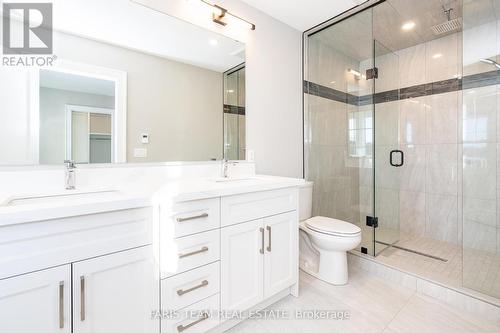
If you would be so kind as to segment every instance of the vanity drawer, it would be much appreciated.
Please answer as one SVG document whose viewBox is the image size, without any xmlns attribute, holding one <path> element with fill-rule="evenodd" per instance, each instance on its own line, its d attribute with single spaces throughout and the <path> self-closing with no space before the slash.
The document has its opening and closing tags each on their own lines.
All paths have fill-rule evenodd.
<svg viewBox="0 0 500 333">
<path fill-rule="evenodd" d="M 183 332 L 190 333 L 203 333 L 217 326 L 219 323 L 220 295 L 216 294 L 186 308 L 176 312 L 172 319 L 163 319 L 161 323 L 161 333 L 179 333 Z M 167 308 L 163 308 L 164 311 Z"/>
<path fill-rule="evenodd" d="M 162 262 L 162 278 L 187 271 L 216 261 L 220 259 L 220 229 L 214 230 L 175 239 L 169 242 L 161 241 L 162 250 L 161 254 Z"/>
<path fill-rule="evenodd" d="M 0 279 L 16 275 L 65 264 L 120 251 L 151 244 L 152 240 L 152 208 L 138 208 L 110 212 L 25 223 L 11 225 L 0 227 L 0 275 Z"/>
<path fill-rule="evenodd" d="M 162 280 L 161 284 L 162 304 L 162 309 L 173 310 L 178 310 L 195 303 L 214 294 L 219 293 L 220 280 L 219 261 L 211 264 Z"/>
<path fill-rule="evenodd" d="M 220 227 L 220 198 L 214 198 L 212 199 L 208 199 L 184 202 L 174 204 L 170 209 L 166 210 L 166 221 L 162 221 L 162 227 L 167 237 L 180 237 L 218 228 Z"/>
<path fill-rule="evenodd" d="M 223 197 L 221 203 L 222 209 L 221 213 L 222 217 L 221 226 L 226 226 L 282 213 L 292 211 L 297 209 L 298 201 L 298 193 L 297 188 L 286 188 L 282 189 L 260 192 Z"/>
</svg>

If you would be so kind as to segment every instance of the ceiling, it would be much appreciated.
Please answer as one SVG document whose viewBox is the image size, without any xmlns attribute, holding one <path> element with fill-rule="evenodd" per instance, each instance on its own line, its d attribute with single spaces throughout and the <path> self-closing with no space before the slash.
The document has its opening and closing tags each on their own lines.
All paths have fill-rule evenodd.
<svg viewBox="0 0 500 333">
<path fill-rule="evenodd" d="M 157 11 L 145 7 L 130 0 L 53 0 L 53 25 L 56 30 L 99 41 L 186 63 L 220 72 L 225 71 L 243 62 L 245 57 L 244 53 L 245 45 L 242 43 Z M 27 2 L 24 0 L 9 0 L 9 2 Z M 216 40 L 218 45 L 212 45 L 211 40 Z"/>
<path fill-rule="evenodd" d="M 372 41 L 376 39 L 381 47 L 377 50 L 377 56 L 388 52 L 400 50 L 438 38 L 445 35 L 434 35 L 431 29 L 432 26 L 445 22 L 447 18 L 442 7 L 453 8 L 451 18 L 462 18 L 462 0 L 388 0 L 368 10 L 364 11 L 317 33 L 313 37 L 322 43 L 327 44 L 353 59 L 360 61 L 370 58 L 373 54 Z M 409 21 L 415 22 L 415 28 L 407 32 L 401 29 L 402 25 Z M 479 2 L 488 2 L 491 0 L 472 0 Z"/>
<path fill-rule="evenodd" d="M 367 0 L 310 0 L 306 1 L 288 0 L 242 0 L 248 4 L 300 31 L 304 31 L 329 19 L 341 13 L 366 1 Z"/>
<path fill-rule="evenodd" d="M 89 77 L 49 70 L 41 70 L 40 75 L 40 86 L 42 87 L 62 90 L 85 93 L 109 96 L 115 96 L 115 85 L 113 81 L 106 80 Z"/>
</svg>

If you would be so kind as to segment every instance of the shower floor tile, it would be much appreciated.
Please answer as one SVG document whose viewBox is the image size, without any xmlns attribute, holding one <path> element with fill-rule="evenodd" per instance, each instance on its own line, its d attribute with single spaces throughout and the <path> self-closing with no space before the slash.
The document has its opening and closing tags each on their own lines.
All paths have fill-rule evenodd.
<svg viewBox="0 0 500 333">
<path fill-rule="evenodd" d="M 380 262 L 393 267 L 437 282 L 458 289 L 466 288 L 500 299 L 500 255 L 485 251 L 465 248 L 462 252 L 462 247 L 457 245 L 424 237 L 403 237 L 397 244 L 398 246 L 446 259 L 446 262 L 427 257 L 392 247 L 385 248 L 375 259 Z"/>
</svg>

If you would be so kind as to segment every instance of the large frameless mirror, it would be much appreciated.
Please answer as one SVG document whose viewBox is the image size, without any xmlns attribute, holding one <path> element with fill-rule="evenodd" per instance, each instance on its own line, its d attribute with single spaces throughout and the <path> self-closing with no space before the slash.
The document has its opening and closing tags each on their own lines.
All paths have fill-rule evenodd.
<svg viewBox="0 0 500 333">
<path fill-rule="evenodd" d="M 244 159 L 245 153 L 245 44 L 126 0 L 84 1 L 53 1 L 52 12 L 53 24 L 45 29 L 52 34 L 53 48 L 50 61 L 40 67 L 19 63 L 0 66 L 0 166 L 62 164 L 64 160 L 72 160 L 80 164 L 140 162 L 199 161 L 230 159 Z M 22 15 L 9 15 L 11 22 L 11 35 L 23 29 Z"/>
</svg>

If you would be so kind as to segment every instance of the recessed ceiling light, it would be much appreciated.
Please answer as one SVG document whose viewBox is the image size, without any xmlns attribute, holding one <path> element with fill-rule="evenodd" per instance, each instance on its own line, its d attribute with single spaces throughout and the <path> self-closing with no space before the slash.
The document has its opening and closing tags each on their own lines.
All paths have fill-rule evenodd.
<svg viewBox="0 0 500 333">
<path fill-rule="evenodd" d="M 405 31 L 407 31 L 412 30 L 415 26 L 416 25 L 415 22 L 411 21 L 407 21 L 409 22 L 405 22 L 402 26 L 401 29 Z"/>
<path fill-rule="evenodd" d="M 210 39 L 209 41 L 210 45 L 214 45 L 212 46 L 218 45 L 218 40 L 214 39 Z"/>
<path fill-rule="evenodd" d="M 438 54 L 434 54 L 432 57 L 435 59 L 441 58 L 442 56 L 442 54 L 440 53 L 436 53 Z"/>
</svg>

